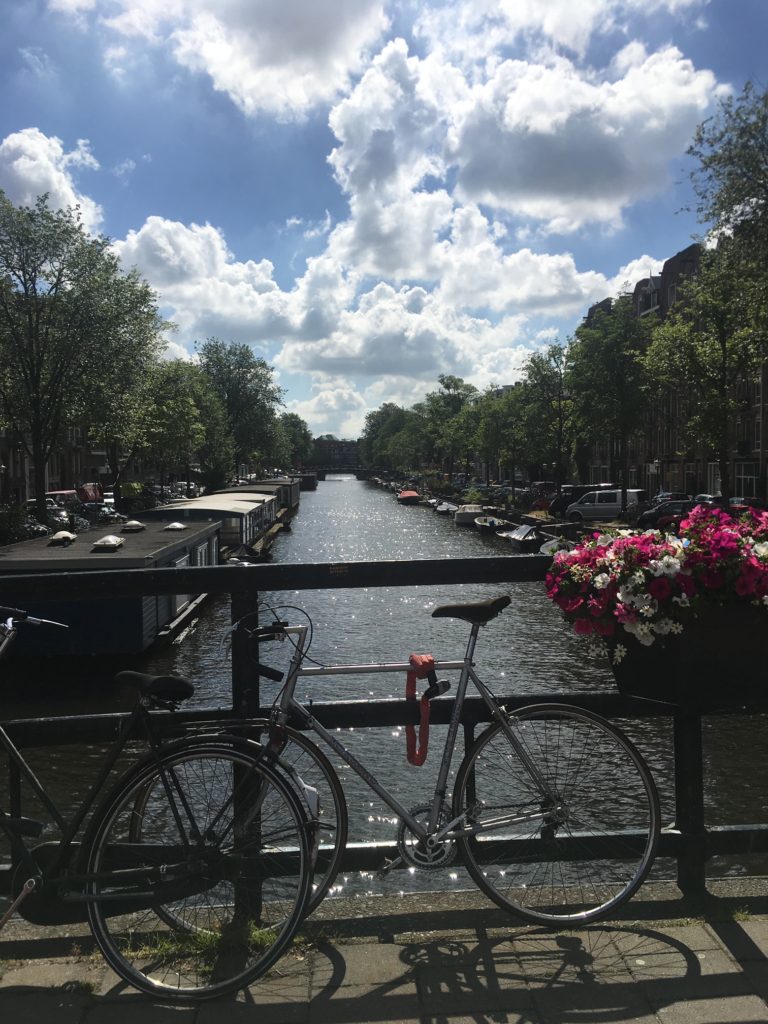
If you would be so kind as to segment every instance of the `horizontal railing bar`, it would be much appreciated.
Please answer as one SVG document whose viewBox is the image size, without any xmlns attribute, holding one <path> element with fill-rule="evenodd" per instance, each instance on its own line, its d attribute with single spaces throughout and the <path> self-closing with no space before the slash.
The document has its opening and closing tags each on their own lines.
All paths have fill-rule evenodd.
<svg viewBox="0 0 768 1024">
<path fill-rule="evenodd" d="M 539 555 L 517 555 L 485 558 L 366 561 L 335 563 L 289 563 L 183 568 L 142 569 L 0 575 L 0 600 L 19 603 L 29 598 L 76 598 L 184 593 L 233 594 L 287 590 L 362 588 L 477 583 L 533 582 L 543 580 L 551 561 L 551 557 Z"/>
<path fill-rule="evenodd" d="M 115 739 L 128 717 L 128 713 L 107 714 L 11 720 L 3 725 L 18 746 L 60 746 L 91 742 L 109 742 Z M 312 714 L 323 726 L 339 728 L 380 728 L 419 723 L 420 717 L 419 702 L 391 699 L 312 702 Z M 509 710 L 516 710 L 532 704 L 563 703 L 593 711 L 609 718 L 668 717 L 675 711 L 671 704 L 624 697 L 617 693 L 580 692 L 576 693 L 538 693 L 499 697 L 499 703 Z M 207 708 L 187 711 L 152 713 L 159 734 L 166 738 L 184 734 L 188 730 L 215 730 L 249 722 L 228 708 Z M 487 707 L 480 697 L 467 697 L 465 701 L 462 718 L 465 723 L 488 722 L 490 718 Z M 432 725 L 447 725 L 454 702 L 449 696 L 430 701 Z M 255 711 L 253 718 L 268 718 L 271 705 Z M 713 708 L 712 714 L 731 714 L 732 710 Z"/>
<path fill-rule="evenodd" d="M 373 664 L 303 667 L 298 670 L 299 677 L 312 676 L 357 675 L 395 672 L 406 673 L 412 670 L 413 666 L 409 663 L 399 663 L 395 664 L 383 663 Z M 435 661 L 433 666 L 434 672 L 445 671 L 458 671 L 463 667 L 464 661 Z"/>
</svg>

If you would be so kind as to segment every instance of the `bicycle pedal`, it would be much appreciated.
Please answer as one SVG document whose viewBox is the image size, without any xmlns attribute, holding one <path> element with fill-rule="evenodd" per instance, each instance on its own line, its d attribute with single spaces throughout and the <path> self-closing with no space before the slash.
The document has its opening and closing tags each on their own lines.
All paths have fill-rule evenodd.
<svg viewBox="0 0 768 1024">
<path fill-rule="evenodd" d="M 399 857 L 392 860 L 385 859 L 383 865 L 377 870 L 376 874 L 378 878 L 385 878 L 389 873 L 392 870 L 403 862 L 403 857 Z"/>
</svg>

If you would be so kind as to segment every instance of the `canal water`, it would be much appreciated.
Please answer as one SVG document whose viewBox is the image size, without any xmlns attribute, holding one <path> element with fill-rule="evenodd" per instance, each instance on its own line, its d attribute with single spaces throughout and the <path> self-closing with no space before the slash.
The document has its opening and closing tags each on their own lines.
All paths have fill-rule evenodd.
<svg viewBox="0 0 768 1024">
<path fill-rule="evenodd" d="M 614 687 L 606 663 L 592 658 L 545 596 L 543 583 L 487 585 L 384 587 L 350 590 L 284 592 L 264 595 L 285 620 L 300 621 L 308 616 L 314 630 L 310 655 L 319 664 L 404 663 L 411 653 L 431 654 L 441 661 L 462 658 L 468 627 L 455 620 L 431 618 L 431 611 L 437 604 L 509 594 L 513 600 L 503 614 L 482 631 L 475 657 L 478 673 L 497 695 L 576 693 Z M 272 550 L 274 562 L 293 563 L 483 557 L 511 557 L 507 541 L 453 523 L 422 506 L 400 506 L 390 491 L 342 475 L 320 482 L 315 492 L 302 492 L 300 509 L 289 530 L 279 536 Z M 768 820 L 768 774 L 762 767 L 768 732 L 764 716 L 748 719 L 710 719 L 705 722 L 708 818 L 713 824 Z M 171 647 L 146 659 L 145 670 L 182 674 L 195 682 L 195 707 L 220 707 L 229 704 L 231 680 L 226 645 L 229 623 L 229 602 L 222 597 L 207 604 L 199 617 Z M 423 805 L 431 797 L 445 733 L 444 728 L 432 728 L 428 761 L 421 768 L 407 764 L 404 729 L 345 730 L 340 737 L 408 808 Z M 351 840 L 393 841 L 397 829 L 391 813 L 335 755 L 331 756 L 349 801 Z M 405 676 L 388 674 L 327 677 L 301 681 L 298 697 L 316 700 L 370 700 L 404 695 Z M 670 727 L 666 721 L 650 720 L 621 723 L 648 759 L 662 794 L 665 823 L 673 819 Z M 37 768 L 68 802 L 74 802 L 100 752 L 71 747 L 39 752 Z M 468 885 L 462 869 L 453 864 L 450 869 L 414 878 L 397 871 L 383 879 L 372 875 L 340 880 L 346 891 L 399 895 L 425 888 Z M 128 697 L 106 684 L 98 692 L 47 694 L 46 714 L 110 712 L 128 706 Z M 15 693 L 4 717 L 29 717 L 42 713 L 38 702 Z M 284 669 L 290 652 L 287 644 L 262 645 L 263 660 Z M 743 859 L 718 863 L 718 870 L 729 873 L 763 870 L 764 866 Z M 278 685 L 266 682 L 260 690 L 263 705 L 275 696 Z M 453 769 L 458 768 L 461 750 L 457 750 Z"/>
</svg>

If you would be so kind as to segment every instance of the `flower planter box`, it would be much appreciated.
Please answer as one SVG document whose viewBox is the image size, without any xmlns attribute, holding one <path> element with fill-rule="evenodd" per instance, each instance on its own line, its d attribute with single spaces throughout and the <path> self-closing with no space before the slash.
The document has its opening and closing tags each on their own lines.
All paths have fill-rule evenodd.
<svg viewBox="0 0 768 1024">
<path fill-rule="evenodd" d="M 643 646 L 631 635 L 621 631 L 606 641 L 611 667 L 619 690 L 622 694 L 667 702 L 694 709 L 768 704 L 768 610 L 749 604 L 722 605 L 704 605 L 686 621 L 682 634 L 657 637 L 652 646 Z M 614 651 L 620 643 L 628 651 L 618 664 L 614 663 Z"/>
</svg>

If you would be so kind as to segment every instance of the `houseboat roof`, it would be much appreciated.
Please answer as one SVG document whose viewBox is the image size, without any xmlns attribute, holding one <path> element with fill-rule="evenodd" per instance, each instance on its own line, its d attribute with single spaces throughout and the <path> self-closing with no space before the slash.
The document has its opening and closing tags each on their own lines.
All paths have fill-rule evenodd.
<svg viewBox="0 0 768 1024">
<path fill-rule="evenodd" d="M 259 507 L 266 502 L 275 500 L 273 494 L 263 494 L 249 493 L 238 496 L 234 496 L 226 494 L 214 494 L 201 497 L 175 501 L 168 504 L 158 506 L 144 513 L 149 517 L 168 519 L 173 518 L 174 514 L 189 511 L 204 514 L 208 511 L 244 516 L 250 511 Z"/>
<path fill-rule="evenodd" d="M 220 528 L 219 523 L 185 522 L 182 530 L 168 530 L 169 522 L 145 520 L 142 512 L 136 521 L 143 523 L 144 530 L 126 530 L 127 523 L 92 528 L 77 535 L 75 540 L 68 544 L 51 543 L 51 537 L 38 538 L 0 547 L 0 574 L 12 572 L 37 572 L 108 569 L 113 568 L 146 568 L 165 565 L 171 561 L 175 552 L 188 550 L 191 544 L 203 542 Z M 117 538 L 121 543 L 100 548 L 94 546 L 96 542 L 111 536 Z"/>
<path fill-rule="evenodd" d="M 283 486 L 290 485 L 291 481 L 284 481 L 281 483 L 271 483 L 261 482 L 257 484 L 240 485 L 227 488 L 223 488 L 212 493 L 207 497 L 226 496 L 236 496 L 242 498 L 253 496 L 272 497 L 280 491 Z"/>
</svg>

